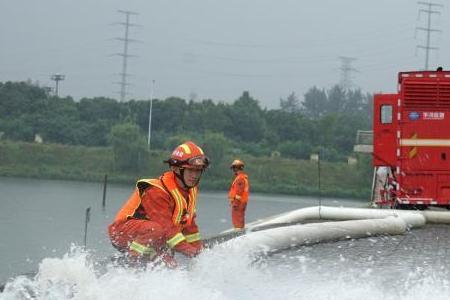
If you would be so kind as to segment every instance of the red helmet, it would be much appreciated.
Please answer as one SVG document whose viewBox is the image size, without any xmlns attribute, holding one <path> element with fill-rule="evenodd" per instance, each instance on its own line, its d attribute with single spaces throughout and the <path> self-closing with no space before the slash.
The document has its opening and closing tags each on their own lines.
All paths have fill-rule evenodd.
<svg viewBox="0 0 450 300">
<path fill-rule="evenodd" d="M 175 166 L 187 168 L 206 169 L 209 165 L 209 160 L 207 156 L 206 156 L 201 148 L 191 141 L 186 141 L 186 142 L 176 147 L 172 153 L 170 158 L 164 162 L 168 163 L 171 166 Z"/>
</svg>

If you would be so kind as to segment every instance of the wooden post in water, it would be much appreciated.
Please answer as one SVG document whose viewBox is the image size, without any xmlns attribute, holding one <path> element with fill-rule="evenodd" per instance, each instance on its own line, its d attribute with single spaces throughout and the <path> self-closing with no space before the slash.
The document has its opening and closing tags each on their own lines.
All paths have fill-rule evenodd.
<svg viewBox="0 0 450 300">
<path fill-rule="evenodd" d="M 86 209 L 85 216 L 85 222 L 84 239 L 84 248 L 86 248 L 87 242 L 87 238 L 88 224 L 90 220 L 90 213 L 91 207 L 89 207 Z"/>
<path fill-rule="evenodd" d="M 319 206 L 319 218 L 321 218 L 321 204 L 322 200 L 321 193 L 321 165 L 320 165 L 322 157 L 322 151 L 321 146 L 319 146 L 319 150 L 317 163 L 318 173 L 318 188 Z"/>
<path fill-rule="evenodd" d="M 107 184 L 108 176 L 106 173 L 104 179 L 103 193 L 102 204 L 102 208 L 105 209 L 106 203 L 106 196 Z"/>
</svg>

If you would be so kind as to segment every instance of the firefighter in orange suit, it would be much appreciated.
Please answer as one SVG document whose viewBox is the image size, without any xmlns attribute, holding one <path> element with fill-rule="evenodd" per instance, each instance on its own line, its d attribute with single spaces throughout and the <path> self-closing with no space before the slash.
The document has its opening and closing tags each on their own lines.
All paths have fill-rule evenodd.
<svg viewBox="0 0 450 300">
<path fill-rule="evenodd" d="M 245 226 L 245 213 L 247 204 L 249 197 L 249 184 L 248 175 L 243 171 L 244 167 L 243 161 L 237 159 L 232 162 L 230 166 L 235 176 L 230 189 L 229 194 L 229 199 L 231 208 L 232 216 L 232 222 L 235 230 L 238 231 L 244 230 Z"/>
<path fill-rule="evenodd" d="M 200 147 L 188 140 L 174 149 L 169 159 L 164 162 L 169 164 L 170 170 L 164 173 L 157 179 L 144 179 L 138 180 L 135 189 L 129 198 L 117 214 L 113 223 L 108 226 L 109 236 L 112 243 L 119 251 L 127 253 L 133 258 L 146 262 L 153 261 L 159 257 L 170 267 L 176 267 L 176 262 L 173 256 L 175 250 L 189 257 L 194 257 L 201 251 L 203 246 L 196 221 L 196 204 L 199 184 L 202 174 L 209 165 L 209 161 Z"/>
</svg>

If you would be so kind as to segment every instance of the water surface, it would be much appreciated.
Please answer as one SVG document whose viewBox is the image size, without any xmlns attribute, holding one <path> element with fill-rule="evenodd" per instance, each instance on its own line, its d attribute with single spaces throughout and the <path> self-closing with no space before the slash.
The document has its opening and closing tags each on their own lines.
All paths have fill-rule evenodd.
<svg viewBox="0 0 450 300">
<path fill-rule="evenodd" d="M 0 232 L 2 239 L 0 246 L 0 277 L 2 281 L 9 279 L 9 284 L 0 299 L 166 299 L 181 295 L 198 299 L 420 299 L 448 299 L 449 292 L 450 248 L 450 234 L 447 226 L 436 225 L 414 230 L 402 236 L 384 236 L 320 244 L 283 251 L 268 257 L 256 258 L 239 247 L 221 246 L 204 252 L 196 259 L 189 261 L 179 257 L 182 267 L 176 270 L 161 268 L 143 271 L 98 263 L 115 252 L 106 236 L 106 227 L 133 189 L 129 186 L 109 185 L 106 209 L 102 210 L 102 185 L 97 183 L 0 178 Z M 198 210 L 198 222 L 203 236 L 211 236 L 231 227 L 226 192 L 201 192 Z M 247 219 L 251 221 L 294 209 L 318 204 L 318 198 L 252 194 L 248 207 Z M 363 201 L 335 199 L 322 199 L 322 204 L 351 207 L 365 205 Z M 88 227 L 87 252 L 80 248 L 84 237 L 84 216 L 86 207 L 91 207 L 91 220 Z M 12 275 L 37 270 L 39 274 L 33 278 Z"/>
</svg>

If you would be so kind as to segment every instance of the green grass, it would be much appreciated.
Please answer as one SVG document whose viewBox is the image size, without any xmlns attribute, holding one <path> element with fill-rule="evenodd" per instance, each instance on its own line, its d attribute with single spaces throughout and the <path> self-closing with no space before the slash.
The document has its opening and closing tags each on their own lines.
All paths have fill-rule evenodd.
<svg viewBox="0 0 450 300">
<path fill-rule="evenodd" d="M 92 147 L 0 141 L 0 176 L 24 177 L 89 181 L 102 181 L 107 173 L 110 182 L 121 183 L 133 183 L 139 178 L 151 178 L 159 176 L 167 167 L 161 162 L 170 154 L 163 151 L 151 151 L 148 158 L 149 165 L 138 171 L 131 171 L 117 170 L 115 166 L 113 151 L 111 147 Z M 334 163 L 322 162 L 320 170 L 321 189 L 318 188 L 318 167 L 317 162 L 281 158 L 257 157 L 246 155 L 240 155 L 246 164 L 246 170 L 250 178 L 252 192 L 289 194 L 296 195 L 317 195 L 337 197 L 368 199 L 370 192 L 370 166 L 368 160 L 364 160 L 358 165 L 348 165 L 344 163 Z M 234 156 L 224 156 L 221 161 L 212 163 L 211 167 L 205 174 L 201 184 L 203 189 L 212 190 L 228 190 L 233 175 L 228 167 Z"/>
</svg>

